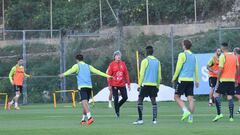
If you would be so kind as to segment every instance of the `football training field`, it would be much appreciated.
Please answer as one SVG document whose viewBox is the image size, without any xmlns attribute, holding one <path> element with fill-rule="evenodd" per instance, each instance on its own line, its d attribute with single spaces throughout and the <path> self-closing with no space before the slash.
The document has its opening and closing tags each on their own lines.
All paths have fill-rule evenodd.
<svg viewBox="0 0 240 135">
<path fill-rule="evenodd" d="M 96 122 L 89 126 L 81 126 L 79 123 L 81 119 L 81 106 L 78 104 L 76 109 L 72 109 L 70 104 L 58 104 L 57 108 L 55 111 L 52 104 L 42 105 L 34 105 L 22 106 L 20 111 L 11 110 L 10 112 L 2 110 L 2 106 L 1 105 L 0 118 L 0 135 L 152 135 L 160 134 L 158 135 L 238 135 L 240 132 L 240 115 L 235 115 L 235 122 L 229 122 L 228 115 L 228 109 L 227 102 L 222 103 L 224 118 L 215 123 L 211 122 L 215 115 L 215 107 L 208 107 L 207 102 L 196 102 L 196 112 L 194 116 L 194 123 L 190 124 L 185 121 L 180 121 L 182 112 L 178 107 L 175 102 L 158 102 L 158 124 L 154 125 L 152 123 L 152 111 L 151 104 L 147 102 L 144 103 L 144 124 L 137 126 L 131 123 L 137 119 L 137 114 L 136 103 L 131 103 L 127 102 L 121 110 L 121 114 L 120 119 L 116 119 L 114 113 L 114 109 L 107 108 L 108 103 L 98 103 L 91 109 L 94 114 L 93 115 Z M 235 104 L 235 111 L 237 107 Z"/>
</svg>

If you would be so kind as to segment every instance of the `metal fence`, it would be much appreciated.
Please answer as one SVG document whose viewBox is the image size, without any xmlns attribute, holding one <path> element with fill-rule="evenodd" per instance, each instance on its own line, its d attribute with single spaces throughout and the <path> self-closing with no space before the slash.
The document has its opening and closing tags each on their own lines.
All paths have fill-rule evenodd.
<svg viewBox="0 0 240 135">
<path fill-rule="evenodd" d="M 4 70 L 1 73 L 2 78 L 1 83 L 1 91 L 6 92 L 11 95 L 15 92 L 9 92 L 13 89 L 8 79 L 8 74 L 13 66 L 15 66 L 19 57 L 23 57 L 24 61 L 24 65 L 26 73 L 31 74 L 33 77 L 24 81 L 23 90 L 23 103 L 26 104 L 28 103 L 28 99 L 31 101 L 37 102 L 40 100 L 32 100 L 38 97 L 42 96 L 42 92 L 45 90 L 54 89 L 58 89 L 63 88 L 58 84 L 63 84 L 64 82 L 58 79 L 56 75 L 61 72 L 59 70 L 61 66 L 61 59 L 62 54 L 60 51 L 61 45 L 60 47 L 61 41 L 61 33 L 58 29 L 53 31 L 54 37 L 50 39 L 50 30 L 5 30 L 5 40 L 1 42 L 1 47 L 4 48 L 1 53 L 1 60 L 2 66 Z M 54 67 L 49 67 L 49 69 L 43 70 L 49 66 L 56 66 Z M 48 85 L 52 83 L 57 85 Z M 48 64 L 52 62 L 53 64 Z"/>
<path fill-rule="evenodd" d="M 53 31 L 53 35 L 52 39 L 50 30 L 5 30 L 5 40 L 0 41 L 0 66 L 0 92 L 6 92 L 13 96 L 12 87 L 8 79 L 8 74 L 11 69 L 11 67 L 15 65 L 18 57 L 24 57 L 26 72 L 32 74 L 33 78 L 25 80 L 23 95 L 23 103 L 46 102 L 52 101 L 51 93 L 56 90 L 76 89 L 77 88 L 74 75 L 60 80 L 57 75 L 65 71 L 76 63 L 74 58 L 77 53 L 82 53 L 86 62 L 90 64 L 104 72 L 107 70 L 108 65 L 113 59 L 112 55 L 114 51 L 120 49 L 123 54 L 123 59 L 126 63 L 131 77 L 131 82 L 137 82 L 135 50 L 140 52 L 140 60 L 145 57 L 145 48 L 147 45 L 151 45 L 156 49 L 154 55 L 159 58 L 162 64 L 162 73 L 163 79 L 162 83 L 171 87 L 171 78 L 173 74 L 178 54 L 182 49 L 180 44 L 183 39 L 190 39 L 193 43 L 192 51 L 195 53 L 207 53 L 212 52 L 219 46 L 221 42 L 228 42 L 232 48 L 239 46 L 240 27 L 227 28 L 223 27 L 205 32 L 201 32 L 190 35 L 176 34 L 174 26 L 172 27 L 168 33 L 160 35 L 149 35 L 141 34 L 133 36 L 130 36 L 122 30 L 116 29 L 112 31 L 97 33 L 79 33 L 74 31 L 56 30 Z M 92 78 L 94 83 L 95 93 L 107 85 L 106 79 L 93 74 Z M 71 99 L 67 93 L 62 93 L 57 100 L 70 101 Z"/>
<path fill-rule="evenodd" d="M 68 33 L 65 37 L 65 54 L 66 62 L 65 64 L 67 69 L 69 68 L 76 63 L 75 59 L 75 55 L 79 53 L 83 54 L 84 56 L 84 61 L 89 64 L 102 71 L 102 72 L 106 72 L 108 65 L 112 59 L 112 54 L 114 50 L 116 50 L 120 49 L 120 42 L 119 33 L 115 31 L 111 32 L 103 33 Z M 107 83 L 106 78 L 101 77 L 96 75 L 92 75 L 93 85 L 94 90 L 93 88 L 94 93 L 96 93 L 103 88 L 107 86 Z M 75 76 L 71 76 L 66 78 L 67 89 L 72 89 L 77 88 L 75 80 Z"/>
<path fill-rule="evenodd" d="M 8 79 L 8 75 L 12 67 L 15 66 L 19 57 L 23 57 L 24 61 L 25 61 L 24 65 L 26 73 L 31 74 L 32 78 L 24 80 L 23 91 L 23 103 L 25 104 L 29 103 L 51 101 L 52 99 L 51 93 L 56 90 L 76 89 L 75 76 L 66 77 L 60 80 L 57 74 L 62 73 L 72 66 L 75 62 L 75 55 L 80 52 L 84 54 L 87 62 L 99 68 L 105 72 L 107 68 L 102 68 L 98 66 L 101 62 L 96 64 L 94 63 L 100 61 L 95 61 L 98 57 L 98 55 L 102 55 L 110 50 L 114 50 L 118 49 L 119 42 L 118 38 L 119 34 L 113 32 L 98 34 L 100 33 L 79 33 L 71 31 L 63 30 L 53 30 L 53 37 L 51 38 L 51 30 L 5 30 L 5 40 L 0 41 L 1 42 L 0 47 L 5 48 L 0 51 L 1 54 L 0 59 L 2 67 L 0 75 L 1 82 L 0 83 L 0 92 L 6 92 L 10 94 L 10 98 L 15 93 L 11 90 L 13 89 Z M 62 100 L 66 102 L 70 101 L 71 97 L 66 93 L 62 93 L 58 96 L 58 100 Z M 93 80 L 98 80 L 99 76 L 93 76 Z M 94 84 L 102 86 L 106 85 L 106 81 L 102 84 Z M 111 46 L 104 51 L 101 50 L 107 46 Z M 94 55 L 90 57 L 91 53 Z M 94 46 L 89 46 L 91 44 Z M 47 93 L 49 95 L 44 95 Z"/>
</svg>

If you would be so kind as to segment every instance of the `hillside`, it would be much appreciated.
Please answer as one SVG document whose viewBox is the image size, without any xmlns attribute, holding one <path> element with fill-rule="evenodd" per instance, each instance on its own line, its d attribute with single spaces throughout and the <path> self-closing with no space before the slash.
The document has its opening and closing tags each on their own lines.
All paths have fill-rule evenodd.
<svg viewBox="0 0 240 135">
<path fill-rule="evenodd" d="M 66 0 L 53 0 L 53 28 L 56 29 L 64 28 L 68 29 L 77 30 L 81 32 L 92 32 L 97 31 L 101 28 L 100 23 L 100 18 L 99 1 L 93 0 L 71 0 L 70 2 Z M 6 29 L 50 29 L 50 5 L 49 0 L 12 0 L 10 1 L 5 1 L 5 5 Z M 149 20 L 151 25 L 157 25 L 190 23 L 194 23 L 194 4 L 192 0 L 176 0 L 172 1 L 160 0 L 151 0 L 149 3 Z M 110 4 L 123 26 L 135 25 L 146 25 L 146 0 L 109 0 Z M 197 0 L 197 18 L 199 22 L 211 22 L 222 21 L 222 15 L 224 15 L 232 10 L 239 0 Z M 106 1 L 107 0 L 102 0 L 102 23 L 105 28 L 111 27 L 117 25 L 116 21 Z M 0 14 L 3 14 L 1 9 Z"/>
</svg>

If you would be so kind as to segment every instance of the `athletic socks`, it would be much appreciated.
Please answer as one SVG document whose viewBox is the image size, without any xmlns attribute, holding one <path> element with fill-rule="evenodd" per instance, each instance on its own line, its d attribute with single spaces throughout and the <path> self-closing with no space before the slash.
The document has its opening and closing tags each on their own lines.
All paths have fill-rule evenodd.
<svg viewBox="0 0 240 135">
<path fill-rule="evenodd" d="M 112 108 L 112 101 L 110 99 L 108 103 L 108 108 Z"/>
<path fill-rule="evenodd" d="M 143 109 L 143 105 L 142 104 L 138 104 L 138 109 L 139 119 L 137 120 L 142 120 L 143 119 L 142 117 L 143 113 L 142 115 Z M 153 120 L 156 120 L 157 118 L 157 105 L 156 104 L 152 106 Z"/>
<path fill-rule="evenodd" d="M 91 117 L 91 113 L 89 111 L 87 114 L 87 118 L 90 119 Z"/>
<path fill-rule="evenodd" d="M 194 115 L 190 114 L 188 119 L 189 121 L 193 121 L 193 116 Z"/>
<path fill-rule="evenodd" d="M 138 104 L 138 108 L 139 120 L 142 120 L 142 116 L 143 106 L 142 104 Z"/>
<path fill-rule="evenodd" d="M 212 99 L 209 99 L 209 103 L 213 104 L 211 103 L 213 103 Z"/>
<path fill-rule="evenodd" d="M 217 110 L 217 114 L 220 115 L 221 113 L 221 98 L 220 97 L 216 97 L 215 100 Z M 229 108 L 230 118 L 233 118 L 234 104 L 233 99 L 232 99 L 230 100 L 229 101 Z"/>
<path fill-rule="evenodd" d="M 229 101 L 229 108 L 230 118 L 233 118 L 234 104 L 233 99 L 232 99 L 230 100 Z"/>
<path fill-rule="evenodd" d="M 183 113 L 189 112 L 187 108 L 185 107 L 182 108 Z"/>
<path fill-rule="evenodd" d="M 18 107 L 18 103 L 17 102 L 13 103 L 15 104 L 15 108 Z"/>
<path fill-rule="evenodd" d="M 157 105 L 153 105 L 152 108 L 153 117 L 153 121 L 157 119 Z"/>
<path fill-rule="evenodd" d="M 238 111 L 240 112 L 240 105 Z"/>
<path fill-rule="evenodd" d="M 217 112 L 218 115 L 222 114 L 221 113 L 221 98 L 220 97 L 216 97 L 215 100 Z"/>
<path fill-rule="evenodd" d="M 12 99 L 10 103 L 12 105 L 14 102 Z"/>
<path fill-rule="evenodd" d="M 82 121 L 86 119 L 84 118 L 88 117 L 86 115 L 82 115 Z"/>
</svg>

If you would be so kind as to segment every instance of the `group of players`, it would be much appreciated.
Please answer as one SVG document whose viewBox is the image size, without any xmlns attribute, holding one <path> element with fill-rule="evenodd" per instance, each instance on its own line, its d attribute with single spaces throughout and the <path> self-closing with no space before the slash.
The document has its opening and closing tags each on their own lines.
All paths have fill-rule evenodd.
<svg viewBox="0 0 240 135">
<path fill-rule="evenodd" d="M 77 63 L 68 70 L 58 76 L 61 78 L 76 73 L 78 89 L 80 94 L 82 107 L 83 108 L 81 125 L 88 125 L 93 124 L 94 120 L 91 114 L 89 106 L 89 101 L 92 89 L 92 85 L 91 74 L 93 73 L 108 78 L 108 84 L 110 92 L 109 101 L 109 107 L 111 107 L 111 100 L 113 95 L 115 112 L 117 118 L 120 118 L 120 108 L 128 99 L 126 83 L 129 91 L 130 89 L 130 81 L 128 71 L 125 63 L 121 59 L 122 55 L 120 51 L 115 51 L 113 57 L 114 60 L 110 63 L 106 73 L 102 72 L 90 65 L 84 62 L 84 58 L 82 54 L 77 54 L 75 58 Z M 227 98 L 229 102 L 230 121 L 233 121 L 233 112 L 234 106 L 233 97 L 236 93 L 240 105 L 240 77 L 238 71 L 240 56 L 240 49 L 236 48 L 233 53 L 228 51 L 228 43 L 222 43 L 220 48 L 216 50 L 216 55 L 208 61 L 209 78 L 209 82 L 211 89 L 209 103 L 212 106 L 215 102 L 217 110 L 217 115 L 213 120 L 214 123 L 223 117 L 221 110 L 221 95 L 227 94 Z M 195 106 L 194 103 L 194 95 L 193 91 L 194 87 L 194 81 L 197 88 L 199 86 L 198 71 L 198 64 L 195 55 L 191 52 L 192 42 L 189 40 L 182 40 L 182 46 L 183 52 L 179 53 L 175 72 L 172 81 L 176 86 L 175 97 L 174 95 L 175 100 L 183 112 L 181 121 L 188 119 L 189 124 L 193 122 L 193 115 Z M 155 125 L 157 122 L 157 104 L 156 99 L 161 80 L 161 63 L 157 58 L 153 56 L 154 50 L 152 46 L 146 46 L 146 58 L 142 60 L 140 68 L 139 89 L 138 88 L 139 93 L 137 105 L 138 119 L 132 124 L 139 125 L 144 124 L 143 117 L 143 101 L 145 97 L 150 97 L 152 105 L 153 117 L 152 121 Z M 9 110 L 14 103 L 16 109 L 20 109 L 18 106 L 18 100 L 21 94 L 24 78 L 25 77 L 32 77 L 24 72 L 23 61 L 20 57 L 16 66 L 13 67 L 9 75 L 10 81 L 14 87 L 16 94 L 14 98 L 8 103 L 8 108 Z M 184 94 L 188 98 L 189 107 L 186 107 L 184 102 L 180 97 Z M 119 94 L 122 98 L 119 102 Z M 240 106 L 238 111 L 240 113 Z M 236 92 L 234 91 L 236 86 Z"/>
<path fill-rule="evenodd" d="M 234 121 L 233 116 L 234 110 L 234 106 L 233 95 L 237 98 L 239 103 L 239 107 L 237 113 L 238 115 L 240 112 L 240 73 L 239 69 L 240 53 L 240 48 L 234 48 L 233 52 L 229 52 L 228 49 L 228 44 L 226 43 L 222 43 L 222 47 L 217 49 L 216 48 L 215 55 L 208 62 L 207 68 L 209 71 L 209 84 L 210 88 L 209 99 L 209 106 L 213 106 L 215 101 L 215 103 L 217 111 L 217 116 L 212 120 L 215 122 L 222 118 L 223 118 L 223 114 L 221 112 L 221 95 L 225 94 L 227 95 L 227 99 L 229 103 L 229 111 L 230 115 L 229 118 L 230 121 Z M 215 92 L 213 91 L 216 90 Z"/>
</svg>

